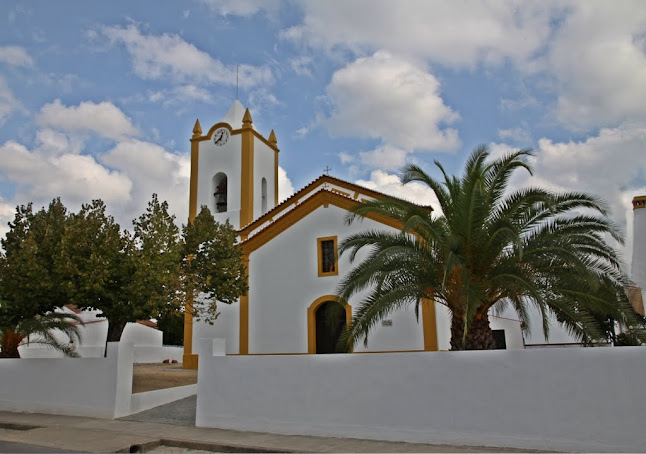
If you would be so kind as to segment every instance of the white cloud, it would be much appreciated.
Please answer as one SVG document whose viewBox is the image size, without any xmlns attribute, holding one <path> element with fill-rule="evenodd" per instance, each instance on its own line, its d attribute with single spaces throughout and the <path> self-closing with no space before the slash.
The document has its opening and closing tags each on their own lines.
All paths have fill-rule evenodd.
<svg viewBox="0 0 646 454">
<path fill-rule="evenodd" d="M 369 180 L 357 180 L 355 183 L 362 186 L 396 197 L 410 201 L 420 205 L 428 206 L 432 206 L 436 214 L 441 212 L 439 205 L 431 189 L 419 182 L 412 182 L 402 186 L 400 178 L 394 174 L 390 174 L 381 170 L 375 170 L 371 172 Z"/>
<path fill-rule="evenodd" d="M 646 159 L 644 159 L 644 143 L 646 143 L 646 127 L 626 124 L 615 128 L 603 128 L 598 134 L 579 141 L 557 142 L 547 138 L 540 139 L 536 155 L 530 160 L 534 169 L 534 176 L 530 177 L 526 172 L 517 171 L 509 184 L 511 189 L 529 186 L 538 186 L 557 191 L 572 190 L 581 191 L 601 197 L 609 206 L 612 219 L 626 232 L 630 233 L 630 225 L 626 223 L 632 219 L 632 196 L 643 194 L 646 177 Z M 492 156 L 497 157 L 517 149 L 506 144 L 491 144 Z M 630 235 L 626 235 L 627 243 L 623 251 L 628 261 L 632 248 Z"/>
<path fill-rule="evenodd" d="M 0 125 L 2 125 L 6 120 L 14 111 L 19 110 L 23 110 L 22 106 L 15 98 L 13 94 L 6 83 L 3 77 L 0 76 Z"/>
<path fill-rule="evenodd" d="M 278 0 L 237 0 L 233 1 L 227 0 L 203 0 L 212 10 L 223 16 L 236 16 L 249 17 L 264 11 L 274 11 L 279 7 L 280 3 Z"/>
<path fill-rule="evenodd" d="M 508 62 L 530 86 L 530 91 L 517 98 L 501 99 L 501 107 L 506 110 L 532 106 L 543 108 L 544 96 L 537 100 L 538 93 L 552 95 L 555 100 L 550 118 L 574 131 L 587 131 L 600 127 L 615 126 L 629 120 L 646 121 L 646 33 L 646 11 L 641 0 L 627 0 L 619 2 L 566 0 L 562 1 L 520 2 L 512 0 L 431 2 L 412 0 L 395 7 L 390 0 L 360 0 L 349 2 L 332 0 L 323 2 L 300 1 L 303 12 L 302 22 L 281 32 L 281 36 L 298 44 L 329 51 L 334 55 L 364 55 L 380 50 L 454 68 L 476 69 L 479 65 L 501 68 Z"/>
<path fill-rule="evenodd" d="M 59 156 L 63 154 L 80 154 L 84 145 L 83 141 L 78 137 L 72 136 L 49 129 L 37 130 L 36 137 L 36 141 L 38 145 L 39 153 L 49 156 Z"/>
<path fill-rule="evenodd" d="M 0 61 L 14 66 L 20 66 L 29 67 L 33 66 L 34 62 L 31 56 L 27 52 L 24 48 L 17 46 L 0 46 Z"/>
<path fill-rule="evenodd" d="M 513 128 L 507 129 L 498 129 L 498 134 L 501 140 L 510 140 L 522 144 L 529 145 L 532 141 L 531 134 L 526 124 L 522 127 Z"/>
<path fill-rule="evenodd" d="M 0 238 L 4 238 L 6 234 L 9 230 L 8 223 L 13 220 L 14 215 L 15 211 L 15 206 L 7 202 L 0 196 Z"/>
<path fill-rule="evenodd" d="M 297 75 L 306 76 L 313 76 L 309 67 L 312 65 L 313 61 L 312 57 L 306 56 L 301 56 L 290 59 L 289 62 L 291 68 Z"/>
<path fill-rule="evenodd" d="M 61 129 L 67 131 L 90 131 L 107 138 L 118 140 L 130 136 L 138 135 L 138 131 L 133 125 L 130 119 L 117 107 L 109 102 L 94 103 L 89 101 L 82 102 L 77 106 L 64 106 L 59 99 L 43 106 L 38 116 L 38 122 L 42 125 Z"/>
<path fill-rule="evenodd" d="M 557 142 L 544 138 L 539 140 L 539 149 L 535 165 L 537 171 L 542 177 L 567 188 L 578 188 L 600 195 L 610 202 L 615 209 L 619 206 L 619 194 L 630 186 L 633 179 L 646 176 L 646 159 L 644 159 L 644 145 L 646 141 L 646 127 L 624 125 L 617 128 L 606 128 L 601 130 L 598 135 L 590 137 L 582 141 Z M 623 213 L 622 208 L 618 213 Z"/>
<path fill-rule="evenodd" d="M 41 203 L 46 203 L 55 197 L 59 196 L 77 206 L 94 198 L 101 198 L 107 203 L 122 203 L 130 198 L 131 180 L 121 173 L 109 170 L 98 164 L 92 156 L 69 153 L 53 153 L 48 149 L 39 149 L 29 150 L 25 146 L 14 141 L 9 141 L 0 146 L 0 171 L 12 182 L 17 184 L 16 199 Z"/>
<path fill-rule="evenodd" d="M 175 82 L 184 83 L 207 83 L 212 84 L 235 85 L 236 81 L 236 65 L 226 65 L 175 34 L 149 35 L 143 35 L 135 25 L 130 25 L 124 28 L 120 27 L 103 27 L 102 31 L 112 43 L 122 43 L 131 57 L 135 74 L 144 79 L 163 79 L 172 78 Z M 242 64 L 238 67 L 240 71 L 239 81 L 241 86 L 248 87 L 270 83 L 274 80 L 271 71 L 268 67 L 259 67 Z"/>
<path fill-rule="evenodd" d="M 372 169 L 377 168 L 388 171 L 398 170 L 406 163 L 408 155 L 407 151 L 401 149 L 388 144 L 384 144 L 371 151 L 365 152 L 360 152 L 359 156 L 362 163 Z"/>
<path fill-rule="evenodd" d="M 76 142 L 76 138 L 51 130 L 37 131 L 37 146 L 31 150 L 13 140 L 0 145 L 0 174 L 6 182 L 16 185 L 16 194 L 12 201 L 0 200 L 0 222 L 4 222 L 6 217 L 11 215 L 8 208 L 31 201 L 37 206 L 46 204 L 55 197 L 60 197 L 69 209 L 76 210 L 83 204 L 100 197 L 106 204 L 109 211 L 124 228 L 130 228 L 132 220 L 143 212 L 153 193 L 158 193 L 160 200 L 168 200 L 171 213 L 176 215 L 178 223 L 185 223 L 188 215 L 188 194 L 190 175 L 190 159 L 188 155 L 178 155 L 169 152 L 159 145 L 138 140 L 130 139 L 117 143 L 112 149 L 96 158 L 85 153 L 82 143 Z"/>
<path fill-rule="evenodd" d="M 305 14 L 302 23 L 281 32 L 284 38 L 324 49 L 349 48 L 358 52 L 371 52 L 380 49 L 427 58 L 449 65 L 472 67 L 479 62 L 501 63 L 506 57 L 519 62 L 527 60 L 542 48 L 550 32 L 550 22 L 557 8 L 542 2 L 478 1 L 456 0 L 449 2 L 407 1 L 404 6 L 388 0 L 328 1 L 321 2 L 300 1 Z M 562 10 L 568 5 L 557 6 Z"/>
<path fill-rule="evenodd" d="M 341 162 L 343 165 L 350 164 L 355 160 L 354 156 L 348 153 L 342 152 L 339 153 L 339 158 Z"/>
<path fill-rule="evenodd" d="M 439 93 L 440 87 L 439 81 L 429 72 L 419 64 L 394 56 L 387 52 L 378 52 L 369 57 L 360 58 L 334 73 L 331 81 L 327 88 L 327 93 L 334 107 L 330 117 L 322 120 L 332 134 L 369 138 L 381 138 L 384 142 L 408 151 L 419 150 L 453 150 L 460 145 L 457 130 L 442 126 L 452 123 L 460 116 L 444 103 Z"/>
<path fill-rule="evenodd" d="M 165 107 L 178 106 L 187 106 L 194 102 L 214 103 L 212 93 L 208 90 L 192 84 L 187 84 L 185 85 L 180 85 L 167 90 L 150 93 L 147 99 L 152 102 L 161 102 Z"/>
<path fill-rule="evenodd" d="M 558 94 L 556 113 L 558 120 L 571 128 L 586 130 L 595 126 L 614 125 L 627 120 L 646 120 L 646 21 L 646 9 L 641 1 L 604 2 L 585 1 L 574 4 L 561 27 L 557 30 L 545 63 L 548 71 L 555 76 Z"/>
<path fill-rule="evenodd" d="M 131 198 L 119 207 L 123 216 L 130 220 L 140 215 L 153 193 L 157 193 L 160 199 L 168 201 L 171 212 L 177 216 L 178 223 L 185 223 L 188 218 L 188 196 L 190 176 L 190 158 L 187 154 L 181 155 L 170 153 L 162 147 L 153 143 L 136 140 L 132 140 L 119 143 L 100 158 L 101 162 L 127 176 L 132 181 Z"/>
<path fill-rule="evenodd" d="M 283 201 L 294 193 L 294 189 L 290 179 L 288 177 L 285 170 L 279 166 L 278 171 L 279 201 L 279 203 Z"/>
</svg>

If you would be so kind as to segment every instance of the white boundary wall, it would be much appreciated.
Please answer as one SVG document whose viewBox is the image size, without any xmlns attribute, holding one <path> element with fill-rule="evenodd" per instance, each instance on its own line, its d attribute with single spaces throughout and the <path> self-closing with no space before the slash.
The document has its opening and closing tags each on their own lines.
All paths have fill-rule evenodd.
<svg viewBox="0 0 646 454">
<path fill-rule="evenodd" d="M 138 364 L 155 363 L 161 363 L 165 360 L 182 362 L 183 358 L 183 347 L 175 346 L 159 346 L 133 345 L 134 363 Z M 20 352 L 21 358 L 64 358 L 63 353 L 48 347 L 35 347 L 33 345 L 27 348 L 20 348 Z M 78 347 L 76 350 L 82 358 L 100 358 L 104 356 L 104 347 L 99 346 L 97 347 Z"/>
<path fill-rule="evenodd" d="M 278 356 L 223 356 L 223 340 L 201 339 L 198 377 L 197 426 L 264 432 L 394 440 L 399 441 L 573 451 L 642 451 L 644 447 L 643 418 L 646 408 L 640 395 L 641 383 L 646 375 L 646 348 L 636 347 L 507 351 Z"/>
<path fill-rule="evenodd" d="M 197 385 L 186 385 L 188 386 L 183 386 L 132 394 L 132 396 L 129 414 L 133 414 L 191 396 L 197 394 Z"/>
<path fill-rule="evenodd" d="M 0 359 L 0 411 L 33 412 L 107 418 L 115 418 L 125 416 L 197 394 L 197 384 L 132 394 L 133 361 L 137 360 L 138 353 L 143 347 L 134 347 L 128 343 L 108 343 L 108 358 L 36 358 Z M 169 349 L 164 359 L 173 357 L 168 355 L 177 355 L 180 360 L 183 347 L 149 347 L 157 354 L 162 354 L 162 350 Z M 144 351 L 149 357 L 151 352 Z"/>
<path fill-rule="evenodd" d="M 0 359 L 0 411 L 36 412 L 108 418 L 114 418 L 130 414 L 133 367 L 133 348 L 131 344 L 119 343 L 108 343 L 108 354 L 107 358 L 78 358 Z"/>
</svg>

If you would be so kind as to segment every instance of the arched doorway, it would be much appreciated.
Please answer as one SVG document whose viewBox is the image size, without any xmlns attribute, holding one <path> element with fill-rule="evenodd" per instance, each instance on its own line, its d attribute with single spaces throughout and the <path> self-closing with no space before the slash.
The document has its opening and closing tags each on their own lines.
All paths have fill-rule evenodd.
<svg viewBox="0 0 646 454">
<path fill-rule="evenodd" d="M 308 353 L 324 354 L 329 353 L 343 353 L 337 347 L 339 339 L 351 319 L 352 313 L 351 307 L 341 299 L 333 295 L 328 295 L 320 298 L 313 302 L 308 309 Z"/>
</svg>

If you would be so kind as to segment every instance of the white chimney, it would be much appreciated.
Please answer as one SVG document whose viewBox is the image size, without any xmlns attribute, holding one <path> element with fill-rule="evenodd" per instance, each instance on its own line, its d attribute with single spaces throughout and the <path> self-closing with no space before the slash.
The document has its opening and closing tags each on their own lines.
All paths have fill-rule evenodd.
<svg viewBox="0 0 646 454">
<path fill-rule="evenodd" d="M 639 288 L 646 289 L 646 195 L 634 197 L 632 201 L 634 213 L 633 226 L 633 245 L 632 264 L 631 269 L 632 279 Z"/>
</svg>

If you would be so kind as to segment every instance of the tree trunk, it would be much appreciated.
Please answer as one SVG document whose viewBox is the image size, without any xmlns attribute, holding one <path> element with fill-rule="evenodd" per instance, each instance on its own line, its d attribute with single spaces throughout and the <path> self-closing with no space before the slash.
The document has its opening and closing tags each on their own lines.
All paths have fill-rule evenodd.
<svg viewBox="0 0 646 454">
<path fill-rule="evenodd" d="M 20 358 L 20 356 L 18 348 L 25 336 L 22 334 L 12 330 L 5 330 L 0 336 L 0 358 Z"/>
<path fill-rule="evenodd" d="M 107 342 L 119 342 L 123 331 L 125 327 L 127 322 L 113 322 L 108 320 L 108 327 L 106 343 L 104 354 L 104 357 L 107 357 Z"/>
<path fill-rule="evenodd" d="M 452 318 L 451 331 L 451 351 L 462 350 L 486 350 L 495 349 L 495 344 L 492 332 L 489 325 L 489 321 L 487 315 L 477 315 L 470 325 L 463 345 L 464 323 L 462 316 L 454 313 Z"/>
</svg>

